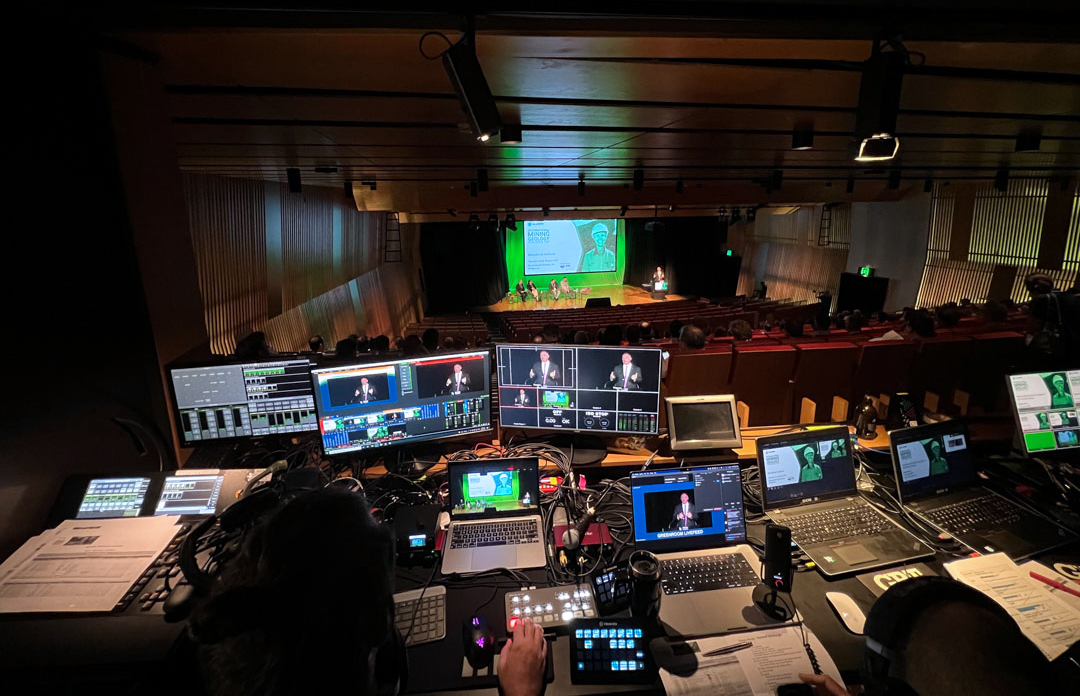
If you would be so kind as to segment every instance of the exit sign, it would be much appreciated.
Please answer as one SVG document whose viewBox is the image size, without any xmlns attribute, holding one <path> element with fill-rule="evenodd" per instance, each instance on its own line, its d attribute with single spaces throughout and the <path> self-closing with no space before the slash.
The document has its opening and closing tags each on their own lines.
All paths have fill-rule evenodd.
<svg viewBox="0 0 1080 696">
<path fill-rule="evenodd" d="M 875 272 L 874 268 L 870 266 L 861 266 L 859 269 L 860 276 L 869 278 L 874 276 Z"/>
<path fill-rule="evenodd" d="M 733 255 L 733 250 L 729 249 L 727 250 L 726 251 L 726 255 L 730 257 L 731 256 Z"/>
</svg>

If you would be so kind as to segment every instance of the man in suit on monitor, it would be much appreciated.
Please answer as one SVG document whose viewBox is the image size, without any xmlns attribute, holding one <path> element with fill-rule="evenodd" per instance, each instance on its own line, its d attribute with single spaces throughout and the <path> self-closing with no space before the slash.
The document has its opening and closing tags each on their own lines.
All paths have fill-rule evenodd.
<svg viewBox="0 0 1080 696">
<path fill-rule="evenodd" d="M 683 492 L 680 497 L 680 502 L 675 508 L 669 529 L 689 529 L 698 528 L 696 510 L 694 504 L 690 502 L 688 493 Z"/>
<path fill-rule="evenodd" d="M 551 361 L 549 351 L 543 350 L 539 354 L 540 360 L 532 366 L 529 372 L 529 376 L 530 384 L 537 386 L 561 386 L 561 370 L 559 365 Z"/>
<path fill-rule="evenodd" d="M 348 403 L 351 404 L 360 404 L 367 403 L 376 398 L 376 391 L 374 387 L 370 385 L 367 377 L 361 377 L 361 386 L 356 389 L 353 396 Z"/>
<path fill-rule="evenodd" d="M 612 388 L 628 390 L 641 390 L 642 371 L 641 367 L 633 363 L 631 354 L 627 352 L 622 354 L 621 364 L 612 369 L 609 380 L 612 384 Z"/>
<path fill-rule="evenodd" d="M 530 401 L 528 396 L 525 390 L 521 388 L 518 395 L 514 399 L 514 406 L 522 407 L 526 407 L 530 405 Z"/>
<path fill-rule="evenodd" d="M 462 392 L 471 390 L 471 381 L 468 376 L 468 374 L 463 372 L 461 364 L 455 363 L 453 366 L 453 372 L 445 382 L 450 394 L 459 394 Z"/>
</svg>

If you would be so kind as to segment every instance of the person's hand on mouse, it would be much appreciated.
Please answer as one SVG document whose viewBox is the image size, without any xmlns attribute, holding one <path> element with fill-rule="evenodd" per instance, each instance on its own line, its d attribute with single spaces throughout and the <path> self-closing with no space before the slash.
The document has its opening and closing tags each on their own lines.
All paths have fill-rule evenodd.
<svg viewBox="0 0 1080 696">
<path fill-rule="evenodd" d="M 507 641 L 500 654 L 498 669 L 499 685 L 504 696 L 538 696 L 542 691 L 546 659 L 547 643 L 543 636 L 543 629 L 528 619 L 523 619 L 514 630 L 513 637 Z"/>
<path fill-rule="evenodd" d="M 830 677 L 825 675 L 799 673 L 799 678 L 803 683 L 810 684 L 818 696 L 849 696 L 846 689 Z"/>
</svg>

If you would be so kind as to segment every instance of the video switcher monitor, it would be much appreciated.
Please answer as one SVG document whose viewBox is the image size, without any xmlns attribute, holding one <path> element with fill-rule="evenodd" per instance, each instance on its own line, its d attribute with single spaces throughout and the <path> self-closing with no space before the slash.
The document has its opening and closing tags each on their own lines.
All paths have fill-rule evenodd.
<svg viewBox="0 0 1080 696">
<path fill-rule="evenodd" d="M 312 369 L 319 426 L 325 453 L 329 455 L 456 436 L 491 429 L 490 358 L 487 350 L 374 363 Z"/>
<path fill-rule="evenodd" d="M 318 429 L 311 378 L 311 367 L 307 358 L 253 363 L 170 369 L 171 385 L 179 431 L 185 447 L 208 441 L 312 431 Z"/>
<path fill-rule="evenodd" d="M 661 349 L 642 347 L 547 346 L 533 345 L 501 345 L 497 347 L 497 367 L 501 426 L 625 434 L 656 434 L 659 428 Z"/>
</svg>

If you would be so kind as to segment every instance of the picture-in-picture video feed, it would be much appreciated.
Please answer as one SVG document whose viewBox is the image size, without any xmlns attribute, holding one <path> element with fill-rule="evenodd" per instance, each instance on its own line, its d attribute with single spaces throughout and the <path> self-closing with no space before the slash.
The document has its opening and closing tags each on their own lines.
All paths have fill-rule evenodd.
<svg viewBox="0 0 1080 696">
<path fill-rule="evenodd" d="M 452 463 L 450 469 L 451 503 L 453 516 L 509 513 L 536 510 L 539 506 L 538 460 L 534 459 L 515 459 Z"/>
<path fill-rule="evenodd" d="M 330 455 L 412 441 L 429 440 L 491 429 L 489 384 L 490 360 L 488 352 L 477 352 L 409 359 L 388 362 L 320 368 L 312 371 L 318 422 L 325 452 Z"/>
<path fill-rule="evenodd" d="M 1009 382 L 1022 443 L 1027 453 L 1080 447 L 1080 423 L 1077 404 L 1080 399 L 1080 370 L 1011 375 Z"/>
<path fill-rule="evenodd" d="M 575 273 L 614 272 L 617 266 L 618 233 L 616 220 L 586 220 L 550 220 L 528 221 L 524 222 L 524 271 L 527 276 L 538 275 L 559 275 Z"/>
<path fill-rule="evenodd" d="M 681 539 L 722 537 L 723 543 L 735 543 L 745 540 L 745 525 L 739 465 L 718 465 L 682 470 L 666 470 L 633 472 L 631 479 L 633 514 L 636 544 L 644 542 L 673 542 Z"/>
<path fill-rule="evenodd" d="M 497 366 L 500 406 L 500 420 L 503 427 L 590 431 L 616 433 L 656 434 L 658 425 L 661 350 L 656 348 L 630 347 L 578 347 L 535 345 L 520 346 L 497 346 Z"/>
<path fill-rule="evenodd" d="M 850 438 L 846 428 L 832 428 L 827 432 L 802 434 L 783 439 L 777 444 L 759 441 L 758 446 L 764 500 L 770 505 L 805 499 L 855 489 L 855 481 L 850 452 Z"/>
<path fill-rule="evenodd" d="M 971 476 L 971 464 L 964 424 L 952 421 L 890 432 L 891 444 L 895 454 L 896 471 L 899 481 L 901 496 L 905 499 L 954 485 L 967 483 Z"/>
</svg>

